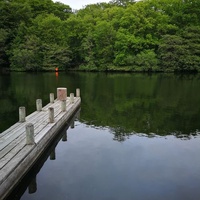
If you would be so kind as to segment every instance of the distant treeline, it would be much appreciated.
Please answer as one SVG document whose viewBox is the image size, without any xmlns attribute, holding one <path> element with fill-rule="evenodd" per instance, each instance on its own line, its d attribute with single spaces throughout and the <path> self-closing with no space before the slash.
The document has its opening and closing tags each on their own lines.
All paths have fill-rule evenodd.
<svg viewBox="0 0 200 200">
<path fill-rule="evenodd" d="M 107 3 L 101 3 L 89 5 L 82 9 L 78 10 L 73 10 L 67 5 L 60 3 L 55 3 L 51 0 L 0 0 L 1 15 L 0 16 L 0 67 L 8 67 L 12 70 L 30 71 L 51 70 L 57 67 L 63 70 L 73 69 L 80 70 L 90 70 L 103 71 L 107 70 L 120 71 L 200 71 L 200 0 L 145 0 L 137 2 L 133 0 L 114 0 Z"/>
</svg>

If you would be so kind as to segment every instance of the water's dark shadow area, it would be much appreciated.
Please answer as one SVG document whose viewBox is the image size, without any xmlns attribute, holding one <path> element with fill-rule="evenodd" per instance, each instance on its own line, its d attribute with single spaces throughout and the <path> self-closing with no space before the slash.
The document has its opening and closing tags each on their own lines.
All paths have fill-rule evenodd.
<svg viewBox="0 0 200 200">
<path fill-rule="evenodd" d="M 55 94 L 56 87 L 67 87 L 69 93 L 77 88 L 81 88 L 82 106 L 82 117 L 83 123 L 98 127 L 110 127 L 118 136 L 118 132 L 128 134 L 135 132 L 139 133 L 154 134 L 164 136 L 172 134 L 178 137 L 194 135 L 200 128 L 200 95 L 199 91 L 200 79 L 200 74 L 154 74 L 98 73 L 79 73 L 69 72 L 67 73 L 61 73 L 57 76 L 53 73 L 42 73 L 38 74 L 22 73 L 11 73 L 0 78 L 0 93 L 2 97 L 0 100 L 1 105 L 0 112 L 0 132 L 6 129 L 18 120 L 18 106 L 25 106 L 28 114 L 35 110 L 35 100 L 39 98 L 43 99 L 43 105 L 48 104 L 49 93 L 54 92 Z"/>
<path fill-rule="evenodd" d="M 56 87 L 68 87 L 68 93 L 72 92 L 79 87 L 81 91 L 81 118 L 76 124 L 75 129 L 68 130 L 68 145 L 59 142 L 62 138 L 66 139 L 66 130 L 60 133 L 51 148 L 45 153 L 40 162 L 30 172 L 10 197 L 11 200 L 24 199 L 68 199 L 73 200 L 84 199 L 106 200 L 104 199 L 126 200 L 135 199 L 139 200 L 148 199 L 153 200 L 158 199 L 166 200 L 170 199 L 174 200 L 179 199 L 189 200 L 198 199 L 199 195 L 200 175 L 199 171 L 200 161 L 199 155 L 200 149 L 200 130 L 200 95 L 199 91 L 200 79 L 200 74 L 164 74 L 94 73 L 61 73 L 57 76 L 53 73 L 28 74 L 24 73 L 12 73 L 0 79 L 1 106 L 0 111 L 0 132 L 4 130 L 18 120 L 18 106 L 26 106 L 27 114 L 35 111 L 35 99 L 42 98 L 45 106 L 48 101 L 49 93 L 56 92 Z M 49 161 L 47 157 L 56 158 L 56 162 Z M 35 193 L 30 195 L 27 193 Z"/>
</svg>

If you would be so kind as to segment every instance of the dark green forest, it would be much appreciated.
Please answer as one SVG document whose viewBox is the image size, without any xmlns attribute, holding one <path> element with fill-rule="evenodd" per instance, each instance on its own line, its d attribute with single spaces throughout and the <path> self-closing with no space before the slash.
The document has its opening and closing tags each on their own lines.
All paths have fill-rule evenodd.
<svg viewBox="0 0 200 200">
<path fill-rule="evenodd" d="M 1 15 L 0 16 L 0 67 L 18 71 L 39 71 L 52 70 L 57 67 L 61 70 L 126 71 L 162 71 L 166 72 L 187 71 L 191 71 L 196 72 L 200 71 L 200 0 L 144 0 L 136 2 L 133 0 L 113 0 L 108 3 L 101 3 L 89 5 L 79 10 L 73 10 L 67 5 L 49 0 L 0 0 Z"/>
</svg>

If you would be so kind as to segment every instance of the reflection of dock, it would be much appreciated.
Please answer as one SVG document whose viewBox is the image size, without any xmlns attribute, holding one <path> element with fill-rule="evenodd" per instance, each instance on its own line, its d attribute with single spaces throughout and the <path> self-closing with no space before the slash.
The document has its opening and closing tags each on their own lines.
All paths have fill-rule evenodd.
<svg viewBox="0 0 200 200">
<path fill-rule="evenodd" d="M 20 121 L 12 126 L 4 132 L 0 134 L 0 199 L 4 199 L 12 190 L 28 171 L 42 154 L 55 137 L 57 132 L 60 131 L 67 122 L 69 123 L 69 120 L 80 106 L 81 101 L 80 96 L 80 91 L 78 88 L 76 91 L 76 98 L 71 92 L 70 97 L 66 97 L 66 91 L 58 91 L 57 95 L 58 99 L 54 101 L 53 95 L 50 94 L 50 103 L 42 108 L 41 100 L 36 100 L 37 107 L 37 111 L 26 117 L 25 116 L 25 107 L 20 107 L 19 112 L 20 116 L 19 117 Z"/>
</svg>

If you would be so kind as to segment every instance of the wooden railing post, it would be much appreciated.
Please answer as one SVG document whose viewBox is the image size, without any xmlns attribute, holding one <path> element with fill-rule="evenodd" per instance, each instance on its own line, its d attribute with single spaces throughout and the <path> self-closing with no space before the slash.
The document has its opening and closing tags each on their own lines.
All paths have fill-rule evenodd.
<svg viewBox="0 0 200 200">
<path fill-rule="evenodd" d="M 49 123 L 54 123 L 54 108 L 53 107 L 49 107 L 48 109 L 49 115 Z"/>
<path fill-rule="evenodd" d="M 74 103 L 74 93 L 70 93 L 70 103 Z"/>
<path fill-rule="evenodd" d="M 78 87 L 76 90 L 76 97 L 80 97 L 80 89 Z"/>
<path fill-rule="evenodd" d="M 54 93 L 50 93 L 50 103 L 54 103 Z"/>
<path fill-rule="evenodd" d="M 25 107 L 19 107 L 19 122 L 25 122 L 26 112 L 26 111 Z"/>
<path fill-rule="evenodd" d="M 61 111 L 64 112 L 66 111 L 66 100 L 62 100 L 61 103 Z"/>
<path fill-rule="evenodd" d="M 42 99 L 37 99 L 36 102 L 36 110 L 38 111 L 42 111 Z"/>
<path fill-rule="evenodd" d="M 66 100 L 67 96 L 67 88 L 57 88 L 57 99 L 60 100 Z"/>
<path fill-rule="evenodd" d="M 31 145 L 35 144 L 34 137 L 34 125 L 32 123 L 28 123 L 27 125 L 26 123 L 26 143 L 27 145 Z"/>
</svg>

